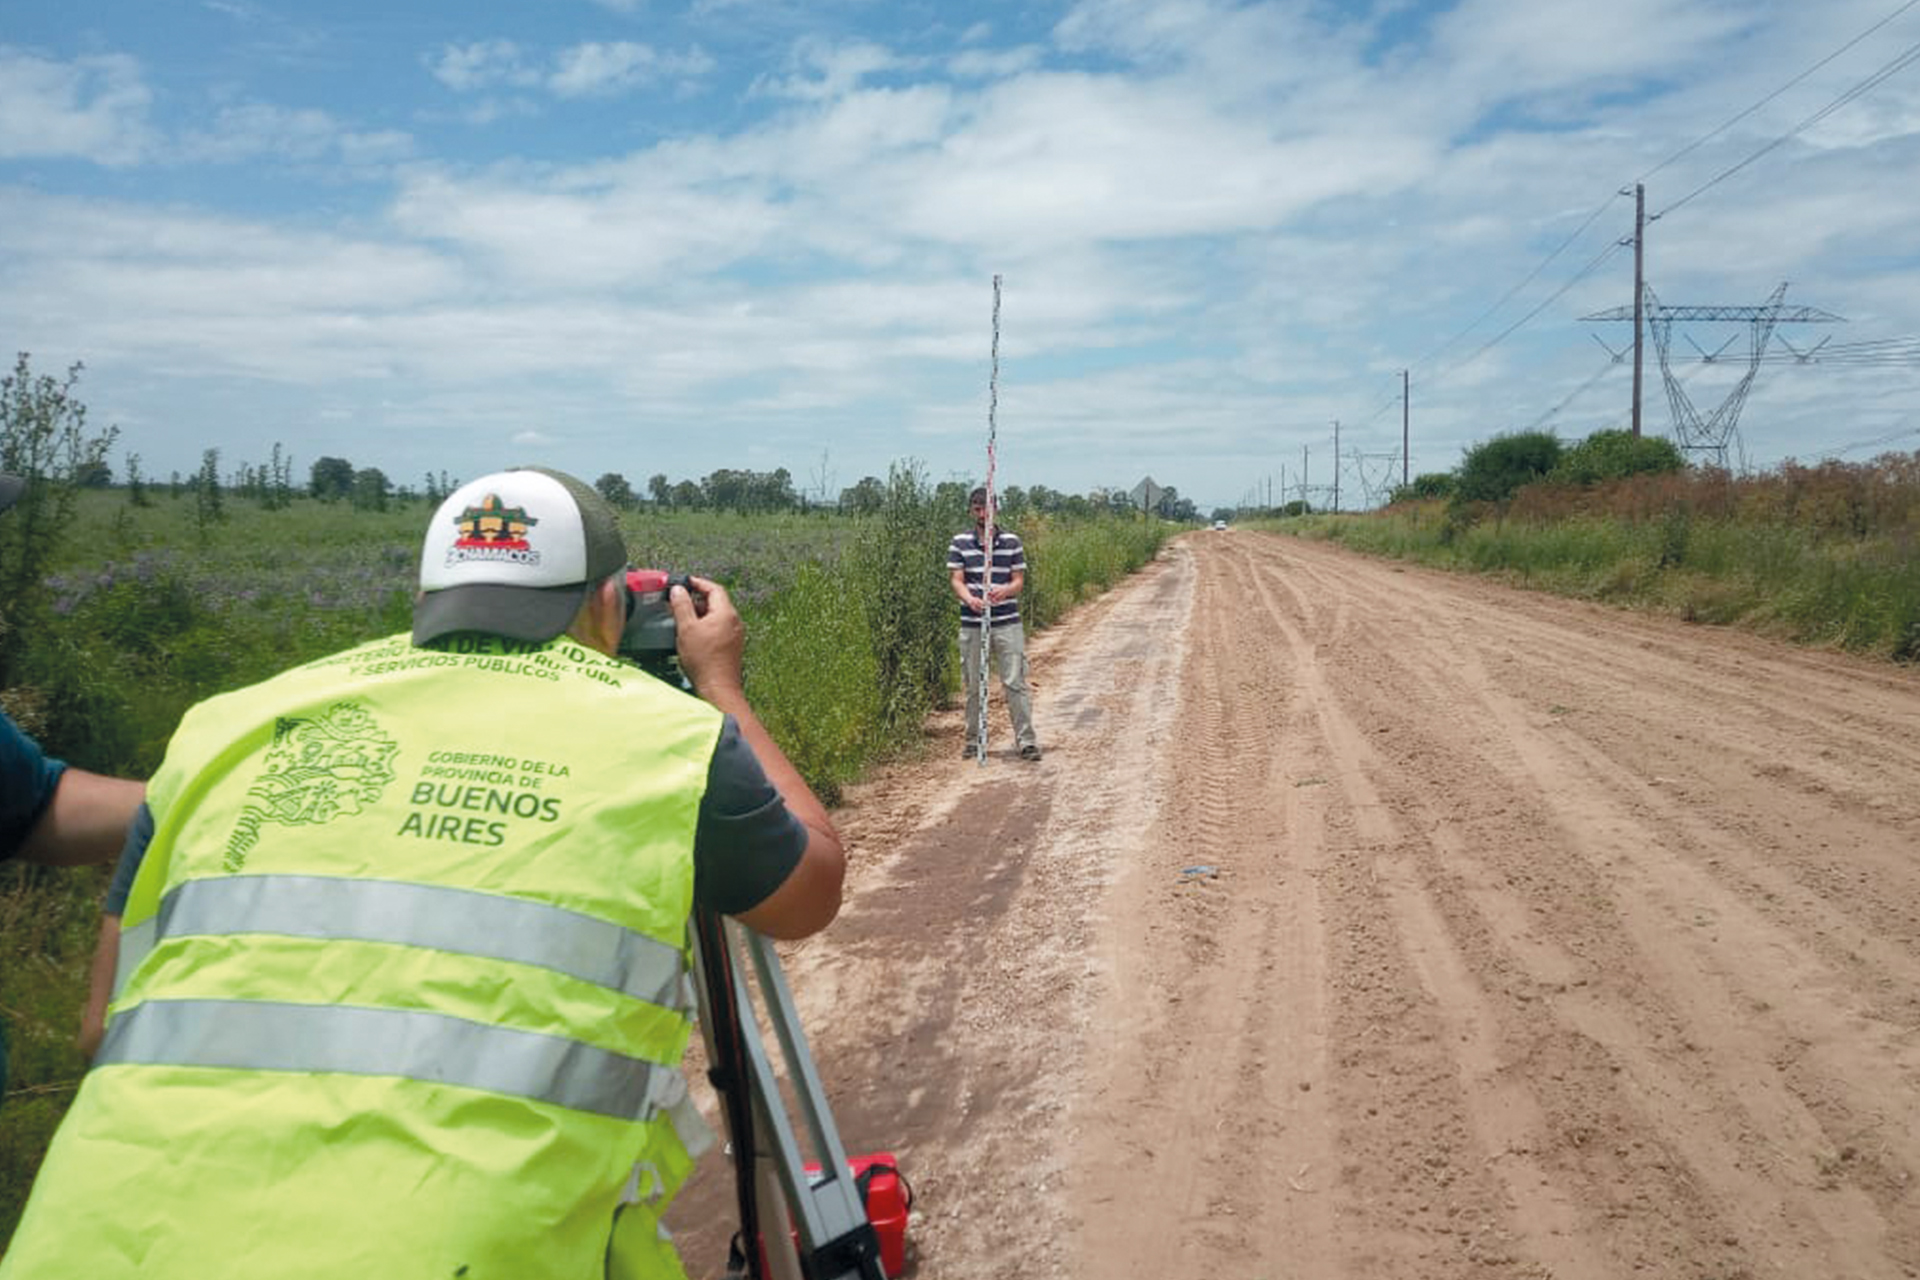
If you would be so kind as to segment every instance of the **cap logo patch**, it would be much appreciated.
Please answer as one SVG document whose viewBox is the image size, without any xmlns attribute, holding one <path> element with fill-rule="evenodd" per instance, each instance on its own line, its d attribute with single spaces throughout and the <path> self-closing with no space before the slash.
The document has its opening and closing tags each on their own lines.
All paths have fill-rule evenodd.
<svg viewBox="0 0 1920 1280">
<path fill-rule="evenodd" d="M 510 563 L 531 566 L 541 564 L 541 553 L 532 547 L 526 537 L 529 528 L 539 523 L 539 519 L 528 514 L 524 507 L 507 507 L 497 494 L 488 493 L 477 506 L 470 506 L 452 518 L 460 534 L 446 554 L 446 566 L 478 562 Z"/>
</svg>

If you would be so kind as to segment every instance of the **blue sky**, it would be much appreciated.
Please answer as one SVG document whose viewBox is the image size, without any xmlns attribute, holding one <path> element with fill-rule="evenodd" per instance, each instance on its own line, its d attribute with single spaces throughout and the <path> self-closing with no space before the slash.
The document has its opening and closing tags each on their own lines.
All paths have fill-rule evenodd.
<svg viewBox="0 0 1920 1280">
<path fill-rule="evenodd" d="M 1846 317 L 1778 330 L 1800 350 L 1826 335 L 1844 359 L 1764 363 L 1739 421 L 1740 454 L 1752 465 L 1920 448 L 1920 369 L 1861 348 L 1920 336 L 1920 74 L 1900 62 L 1920 45 L 1920 7 L 1893 0 L 1463 0 L 1455 4 L 1105 0 L 1053 4 L 587 0 L 398 5 L 317 0 L 79 0 L 12 7 L 0 27 L 0 334 L 44 373 L 84 360 L 83 397 L 151 476 L 193 471 L 211 447 L 227 469 L 288 447 L 299 476 L 322 454 L 407 481 L 535 462 L 594 476 L 697 478 L 717 468 L 789 469 L 799 489 L 831 493 L 906 461 L 935 479 L 978 477 L 987 444 L 993 276 L 1001 276 L 998 480 L 1081 492 L 1154 478 L 1211 509 L 1309 485 L 1316 506 L 1330 500 L 1337 421 L 1345 505 L 1399 478 L 1401 370 L 1411 370 L 1411 471 L 1448 470 L 1467 446 L 1503 430 L 1552 429 L 1569 441 L 1627 421 L 1631 375 L 1595 339 L 1624 348 L 1632 328 L 1580 319 L 1632 301 L 1633 182 L 1647 183 L 1647 281 L 1666 304 L 1757 304 L 1788 281 L 1787 302 Z M 1718 406 L 1745 364 L 1675 364 L 1701 413 Z M 1701 347 L 1747 350 L 1742 326 L 1674 326 L 1675 361 Z M 1671 431 L 1670 405 L 1649 347 L 1643 418 L 1649 433 Z"/>
</svg>

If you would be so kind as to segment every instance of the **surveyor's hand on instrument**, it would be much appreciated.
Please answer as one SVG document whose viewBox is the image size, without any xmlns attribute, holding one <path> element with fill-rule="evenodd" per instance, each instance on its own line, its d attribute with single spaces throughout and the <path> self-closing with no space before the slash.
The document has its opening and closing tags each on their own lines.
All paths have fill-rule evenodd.
<svg viewBox="0 0 1920 1280">
<path fill-rule="evenodd" d="M 697 608 L 692 594 L 678 584 L 670 588 L 668 601 L 675 617 L 677 648 L 682 670 L 699 695 L 708 699 L 715 688 L 725 686 L 737 689 L 742 686 L 742 656 L 744 645 L 744 624 L 724 588 L 718 582 L 692 575 L 688 577 L 695 590 L 705 596 L 705 610 Z"/>
</svg>

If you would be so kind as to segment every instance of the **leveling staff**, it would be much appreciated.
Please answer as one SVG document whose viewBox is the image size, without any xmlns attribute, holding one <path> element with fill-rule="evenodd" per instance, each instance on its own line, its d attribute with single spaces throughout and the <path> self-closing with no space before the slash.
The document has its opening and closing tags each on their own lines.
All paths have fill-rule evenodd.
<svg viewBox="0 0 1920 1280">
<path fill-rule="evenodd" d="M 94 1065 L 53 1143 L 0 1277 L 462 1277 L 466 1279 L 682 1275 L 657 1216 L 690 1169 L 700 1129 L 678 1068 L 688 1035 L 686 926 L 695 899 L 777 938 L 821 929 L 838 910 L 845 859 L 827 813 L 762 727 L 741 693 L 742 623 L 721 587 L 702 580 L 704 615 L 681 588 L 671 595 L 681 663 L 697 698 L 615 658 L 626 617 L 624 546 L 612 511 L 577 478 L 517 469 L 464 485 L 436 511 L 426 537 L 413 634 L 374 642 L 196 707 L 184 720 L 150 789 L 143 852 L 127 893 L 117 989 Z M 452 664 L 398 661 L 424 644 Z"/>
</svg>

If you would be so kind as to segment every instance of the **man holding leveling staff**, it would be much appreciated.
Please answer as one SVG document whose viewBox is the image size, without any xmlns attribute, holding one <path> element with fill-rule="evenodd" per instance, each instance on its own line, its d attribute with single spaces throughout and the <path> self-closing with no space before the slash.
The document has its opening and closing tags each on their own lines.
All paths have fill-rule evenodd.
<svg viewBox="0 0 1920 1280">
<path fill-rule="evenodd" d="M 459 488 L 434 514 L 425 541 L 413 630 L 317 661 L 189 711 L 148 791 L 144 848 L 124 909 L 120 974 L 103 1042 L 41 1173 L 0 1275 L 116 1277 L 651 1277 L 683 1274 L 657 1222 L 704 1136 L 678 1068 L 688 1034 L 686 924 L 696 901 L 776 938 L 820 930 L 839 908 L 845 856 L 825 810 L 746 705 L 741 683 L 742 623 L 721 586 L 702 579 L 670 592 L 680 661 L 695 697 L 617 658 L 630 610 L 623 539 L 611 509 L 575 477 L 526 468 L 487 476 Z"/>
<path fill-rule="evenodd" d="M 979 486 L 968 495 L 972 528 L 951 538 L 946 562 L 952 591 L 961 604 L 960 643 L 965 701 L 966 738 L 962 758 L 973 757 L 982 750 L 982 703 L 989 650 L 1004 693 L 1020 759 L 1036 762 L 1042 757 L 1032 721 L 1028 669 L 1019 604 L 1027 569 L 1023 544 L 1017 535 L 996 526 L 989 536 L 987 489 Z"/>
</svg>

